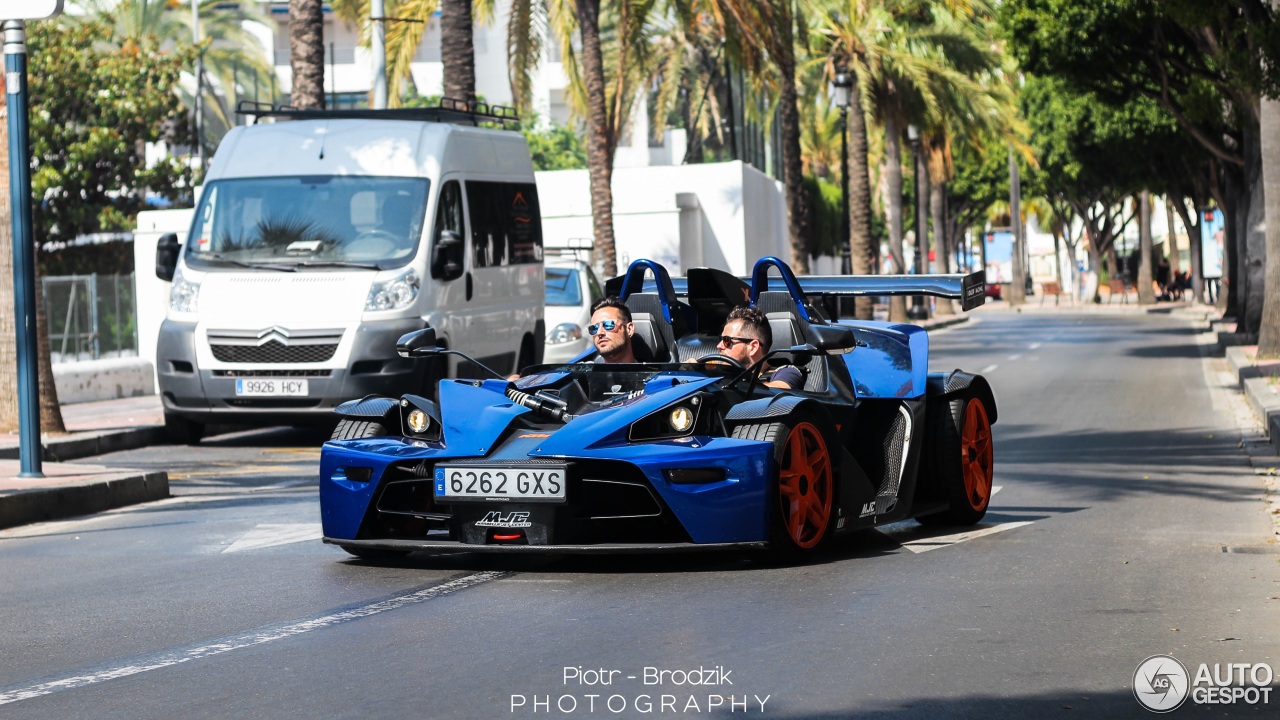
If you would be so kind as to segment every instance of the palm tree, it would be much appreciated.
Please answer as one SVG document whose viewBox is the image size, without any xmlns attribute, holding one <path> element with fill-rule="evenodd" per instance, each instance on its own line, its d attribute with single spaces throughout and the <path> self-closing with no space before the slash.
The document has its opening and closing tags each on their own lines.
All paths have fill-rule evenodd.
<svg viewBox="0 0 1280 720">
<path fill-rule="evenodd" d="M 322 5 L 321 0 L 289 0 L 289 28 L 292 80 L 291 105 L 305 109 L 324 109 L 324 54 Z"/>
<path fill-rule="evenodd" d="M 256 37 L 245 28 L 245 21 L 270 22 L 253 3 L 228 4 L 223 0 L 199 0 L 200 54 L 205 75 L 201 76 L 200 99 L 202 140 L 215 143 L 235 124 L 233 112 L 237 101 L 243 94 L 241 89 L 256 85 L 271 87 L 274 75 L 272 66 Z M 116 43 L 139 45 L 144 37 L 151 36 L 185 49 L 194 45 L 190 7 L 154 0 L 85 0 L 79 4 L 88 11 L 87 18 L 107 17 L 110 21 Z M 195 94 L 179 86 L 178 91 L 189 108 L 197 107 Z"/>
</svg>

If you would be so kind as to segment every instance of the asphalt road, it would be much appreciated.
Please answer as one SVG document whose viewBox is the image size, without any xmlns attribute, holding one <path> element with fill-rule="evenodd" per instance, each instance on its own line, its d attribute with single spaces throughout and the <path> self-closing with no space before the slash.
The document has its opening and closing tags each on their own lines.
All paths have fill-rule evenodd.
<svg viewBox="0 0 1280 720">
<path fill-rule="evenodd" d="M 336 718 L 715 717 L 749 715 L 779 718 L 1144 717 L 1131 688 L 1136 667 L 1148 656 L 1170 653 L 1195 674 L 1200 663 L 1280 663 L 1280 562 L 1260 482 L 1239 447 L 1236 399 L 1216 386 L 1214 367 L 1187 321 L 1167 315 L 978 312 L 970 323 L 933 334 L 933 370 L 962 368 L 987 374 L 997 394 L 996 495 L 980 533 L 928 530 L 912 522 L 858 535 L 819 562 L 796 567 L 765 567 L 735 555 L 628 558 L 415 557 L 397 565 L 370 566 L 320 543 L 315 471 L 320 437 L 281 429 L 222 436 L 195 448 L 151 448 L 106 456 L 94 462 L 169 469 L 175 498 L 85 518 L 0 531 L 0 718 Z M 1276 716 L 1280 692 L 1267 704 L 1183 705 L 1172 716 Z"/>
</svg>

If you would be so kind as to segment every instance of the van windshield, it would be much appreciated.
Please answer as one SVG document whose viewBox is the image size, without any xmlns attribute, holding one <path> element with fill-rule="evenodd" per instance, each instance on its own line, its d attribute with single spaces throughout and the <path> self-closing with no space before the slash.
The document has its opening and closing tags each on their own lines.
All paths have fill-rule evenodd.
<svg viewBox="0 0 1280 720">
<path fill-rule="evenodd" d="M 417 178 L 340 176 L 232 178 L 209 183 L 196 212 L 185 256 L 189 264 L 203 268 L 264 265 L 279 269 L 350 267 L 385 269 L 406 265 L 415 255 L 423 227 L 429 180 Z"/>
</svg>

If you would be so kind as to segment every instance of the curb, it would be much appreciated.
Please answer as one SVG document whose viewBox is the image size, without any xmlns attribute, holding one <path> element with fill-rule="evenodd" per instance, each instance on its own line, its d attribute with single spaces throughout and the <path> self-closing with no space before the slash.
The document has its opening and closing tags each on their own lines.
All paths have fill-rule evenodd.
<svg viewBox="0 0 1280 720">
<path fill-rule="evenodd" d="M 170 496 L 167 472 L 145 472 L 125 470 L 117 473 L 89 477 L 82 481 L 50 487 L 11 490 L 0 493 L 0 528 L 4 528 L 95 513 L 119 507 L 167 498 Z"/>
<path fill-rule="evenodd" d="M 114 452 L 168 443 L 168 437 L 163 426 L 143 426 L 120 430 L 88 431 L 59 436 L 42 435 L 43 459 L 52 462 L 62 462 Z M 18 444 L 6 445 L 0 446 L 0 459 L 20 459 L 20 448 Z"/>
<path fill-rule="evenodd" d="M 1273 380 L 1280 374 L 1280 363 L 1256 363 L 1248 357 L 1245 347 L 1239 346 L 1226 346 L 1224 355 L 1250 405 L 1261 421 L 1262 426 L 1275 450 L 1280 454 L 1280 385 Z"/>
</svg>

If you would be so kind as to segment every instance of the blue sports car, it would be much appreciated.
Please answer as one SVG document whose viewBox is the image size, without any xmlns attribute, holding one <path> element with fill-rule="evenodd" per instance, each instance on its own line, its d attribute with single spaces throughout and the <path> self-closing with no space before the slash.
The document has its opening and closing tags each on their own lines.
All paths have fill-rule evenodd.
<svg viewBox="0 0 1280 720">
<path fill-rule="evenodd" d="M 789 558 L 817 551 L 834 535 L 914 517 L 927 523 L 972 524 L 983 518 L 992 491 L 994 396 L 985 378 L 964 372 L 928 373 L 928 333 L 914 324 L 832 319 L 841 297 L 923 294 L 956 299 L 965 311 L 985 301 L 983 275 L 796 277 L 783 261 L 770 257 L 758 261 L 749 279 L 702 267 L 674 280 L 659 264 L 641 259 L 610 284 L 632 312 L 637 364 L 592 363 L 593 348 L 571 364 L 528 367 L 518 381 L 443 379 L 428 396 L 368 397 L 338 406 L 339 423 L 321 455 L 320 493 L 324 540 L 366 559 L 422 551 L 644 552 L 735 547 L 767 549 Z M 805 377 L 802 390 L 780 390 L 760 383 L 761 363 L 745 368 L 714 350 L 728 311 L 746 302 L 764 313 L 774 334 L 767 363 L 796 365 Z M 457 352 L 435 347 L 434 331 L 429 328 L 401 337 L 397 348 L 403 356 L 428 358 Z"/>
</svg>

